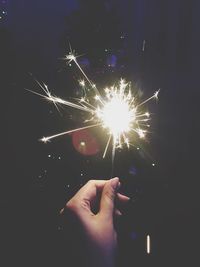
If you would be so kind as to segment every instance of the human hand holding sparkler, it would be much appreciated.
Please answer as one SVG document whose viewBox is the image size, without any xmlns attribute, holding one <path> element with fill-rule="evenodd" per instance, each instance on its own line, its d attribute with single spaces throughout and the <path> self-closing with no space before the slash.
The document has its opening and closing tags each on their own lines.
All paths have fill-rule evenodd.
<svg viewBox="0 0 200 267">
<path fill-rule="evenodd" d="M 117 192 L 120 186 L 119 178 L 114 178 L 108 181 L 104 180 L 91 180 L 84 186 L 80 189 L 72 199 L 68 201 L 64 209 L 60 210 L 62 215 L 64 211 L 68 211 L 73 214 L 81 225 L 83 229 L 86 240 L 88 247 L 88 254 L 86 258 L 90 258 L 89 259 L 91 266 L 102 267 L 113 267 L 115 259 L 115 253 L 117 245 L 117 234 L 114 227 L 113 220 L 115 215 L 121 215 L 121 212 L 116 208 L 115 199 L 122 203 L 126 203 L 129 199 L 128 197 Z M 93 207 L 94 203 L 98 204 L 99 208 L 96 214 L 93 211 Z M 98 198 L 100 193 L 100 199 Z"/>
</svg>

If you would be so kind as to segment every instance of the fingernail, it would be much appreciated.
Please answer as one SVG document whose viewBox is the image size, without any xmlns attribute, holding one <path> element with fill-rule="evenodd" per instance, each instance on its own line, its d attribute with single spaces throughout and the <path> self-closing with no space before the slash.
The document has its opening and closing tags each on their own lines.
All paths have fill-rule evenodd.
<svg viewBox="0 0 200 267">
<path fill-rule="evenodd" d="M 119 179 L 120 178 L 116 177 L 112 179 L 111 180 L 111 185 L 114 190 L 117 190 L 119 187 Z"/>
<path fill-rule="evenodd" d="M 129 197 L 125 195 L 124 196 L 128 202 L 129 200 L 130 202 L 130 197 Z"/>
<path fill-rule="evenodd" d="M 122 216 L 122 212 L 120 210 L 116 210 L 115 213 L 117 216 Z"/>
</svg>

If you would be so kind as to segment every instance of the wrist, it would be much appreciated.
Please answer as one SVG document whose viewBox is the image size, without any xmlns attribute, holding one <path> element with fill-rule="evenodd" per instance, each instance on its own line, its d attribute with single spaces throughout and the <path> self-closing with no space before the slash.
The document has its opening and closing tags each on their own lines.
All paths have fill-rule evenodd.
<svg viewBox="0 0 200 267">
<path fill-rule="evenodd" d="M 90 243 L 89 247 L 88 248 L 88 253 L 85 254 L 89 256 L 85 256 L 89 258 L 89 267 L 113 267 L 115 266 L 116 256 L 116 245 L 110 246 L 106 246 L 106 244 L 104 244 L 104 246 L 98 244 Z"/>
</svg>

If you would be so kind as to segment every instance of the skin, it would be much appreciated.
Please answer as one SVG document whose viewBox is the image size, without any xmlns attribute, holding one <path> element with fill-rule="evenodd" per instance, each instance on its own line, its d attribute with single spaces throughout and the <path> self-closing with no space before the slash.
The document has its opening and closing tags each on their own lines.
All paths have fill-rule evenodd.
<svg viewBox="0 0 200 267">
<path fill-rule="evenodd" d="M 88 257 L 90 261 L 90 266 L 103 267 L 114 267 L 115 263 L 115 253 L 117 246 L 117 234 L 115 230 L 113 222 L 114 216 L 122 216 L 121 212 L 116 207 L 116 202 L 122 203 L 126 203 L 129 199 L 128 197 L 117 192 L 120 186 L 119 178 L 116 177 L 110 180 L 91 180 L 85 185 L 66 203 L 65 207 L 61 210 L 61 214 L 63 214 L 65 210 L 70 211 L 74 215 L 75 215 L 82 227 L 83 228 L 88 247 Z M 99 208 L 97 212 L 94 213 L 93 208 L 94 204 L 98 204 Z"/>
</svg>

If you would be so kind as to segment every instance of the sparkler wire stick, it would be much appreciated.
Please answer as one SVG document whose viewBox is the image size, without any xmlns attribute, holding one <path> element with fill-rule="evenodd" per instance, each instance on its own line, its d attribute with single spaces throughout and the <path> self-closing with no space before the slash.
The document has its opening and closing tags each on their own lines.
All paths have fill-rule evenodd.
<svg viewBox="0 0 200 267">
<path fill-rule="evenodd" d="M 110 135 L 106 145 L 103 155 L 103 157 L 104 159 L 107 152 L 107 150 L 109 146 L 112 136 L 110 133 Z"/>
<path fill-rule="evenodd" d="M 112 153 L 112 162 L 111 175 L 111 179 L 113 177 L 114 171 L 114 166 L 115 152 L 115 146 L 114 141 L 113 139 Z"/>
</svg>

